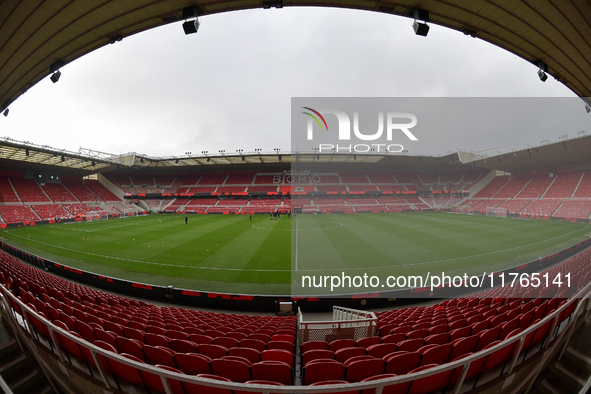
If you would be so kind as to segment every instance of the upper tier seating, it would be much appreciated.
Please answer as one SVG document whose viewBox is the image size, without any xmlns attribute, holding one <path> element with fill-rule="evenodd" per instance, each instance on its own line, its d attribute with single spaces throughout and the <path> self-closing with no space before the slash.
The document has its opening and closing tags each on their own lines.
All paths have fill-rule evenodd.
<svg viewBox="0 0 591 394">
<path fill-rule="evenodd" d="M 112 193 L 104 186 L 98 181 L 94 180 L 87 180 L 83 182 L 88 189 L 89 189 L 102 200 L 107 202 L 108 201 L 120 201 L 120 199 Z"/>
<path fill-rule="evenodd" d="M 79 200 L 75 197 L 65 188 L 63 184 L 59 183 L 48 183 L 41 186 L 41 187 L 49 197 L 52 201 L 60 203 L 61 202 L 79 202 Z"/>
<path fill-rule="evenodd" d="M 97 202 L 102 200 L 88 188 L 85 185 L 81 180 L 67 180 L 63 179 L 62 181 L 64 186 L 81 202 Z"/>
<path fill-rule="evenodd" d="M 517 194 L 516 198 L 523 198 L 532 199 L 537 198 L 543 195 L 546 191 L 554 179 L 549 177 L 543 176 L 538 176 L 536 177 L 532 177 L 530 182 Z"/>
<path fill-rule="evenodd" d="M 14 202 L 18 203 L 20 201 L 13 189 L 8 177 L 0 176 L 0 203 L 10 203 Z"/>
<path fill-rule="evenodd" d="M 584 172 L 579 184 L 575 192 L 574 197 L 575 198 L 584 198 L 588 199 L 591 195 L 591 172 L 589 171 L 585 171 L 587 172 Z"/>
<path fill-rule="evenodd" d="M 15 189 L 22 202 L 26 203 L 31 202 L 50 202 L 49 198 L 45 194 L 35 180 L 11 177 L 11 182 Z"/>
<path fill-rule="evenodd" d="M 554 181 L 548 190 L 543 196 L 543 198 L 559 198 L 563 199 L 570 198 L 573 194 L 583 174 L 584 173 L 578 172 L 573 172 L 571 173 L 567 173 L 555 175 L 555 179 Z"/>
</svg>

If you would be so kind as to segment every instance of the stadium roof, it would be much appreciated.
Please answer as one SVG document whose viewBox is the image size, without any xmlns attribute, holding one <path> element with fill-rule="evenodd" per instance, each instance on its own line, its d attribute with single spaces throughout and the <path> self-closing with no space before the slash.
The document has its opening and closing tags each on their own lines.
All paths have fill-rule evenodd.
<svg viewBox="0 0 591 394">
<path fill-rule="evenodd" d="M 138 1 L 109 1 L 103 0 L 49 1 L 15 0 L 0 2 L 0 111 L 7 107 L 22 94 L 61 65 L 66 64 L 96 49 L 142 31 L 183 20 L 183 8 L 195 5 L 199 16 L 242 9 L 294 6 L 324 6 L 360 9 L 411 17 L 418 6 L 429 12 L 430 22 L 454 29 L 497 45 L 532 63 L 542 61 L 548 65 L 548 72 L 582 98 L 591 97 L 591 5 L 588 0 L 541 1 L 531 2 L 508 0 L 459 0 L 453 1 L 393 0 L 282 0 L 192 1 L 188 0 Z"/>
<path fill-rule="evenodd" d="M 553 141 L 547 140 L 537 145 L 531 145 L 517 149 L 507 146 L 477 152 L 463 151 L 446 153 L 441 155 L 419 156 L 400 154 L 325 153 L 259 152 L 244 152 L 233 154 L 205 155 L 190 155 L 171 157 L 156 157 L 134 153 L 127 153 L 118 155 L 82 148 L 77 152 L 56 149 L 48 146 L 41 146 L 26 142 L 19 142 L 9 138 L 0 138 L 0 168 L 56 173 L 60 175 L 84 176 L 111 171 L 157 173 L 174 173 L 220 171 L 266 171 L 284 170 L 292 168 L 323 169 L 379 169 L 423 171 L 438 171 L 457 170 L 469 168 L 485 168 L 513 173 L 565 167 L 587 165 L 591 163 L 591 132 L 581 131 L 575 136 L 564 135 Z"/>
</svg>

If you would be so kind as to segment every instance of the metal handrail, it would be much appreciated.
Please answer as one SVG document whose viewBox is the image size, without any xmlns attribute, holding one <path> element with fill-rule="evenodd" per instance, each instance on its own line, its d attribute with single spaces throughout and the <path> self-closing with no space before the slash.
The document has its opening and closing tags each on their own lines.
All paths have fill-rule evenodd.
<svg viewBox="0 0 591 394">
<path fill-rule="evenodd" d="M 160 376 L 167 394 L 173 394 L 168 383 L 168 379 L 211 387 L 248 391 L 256 391 L 263 394 L 276 393 L 325 393 L 344 392 L 354 390 L 376 389 L 376 394 L 381 394 L 382 389 L 387 386 L 411 381 L 462 367 L 462 375 L 456 383 L 453 393 L 458 393 L 471 363 L 489 355 L 504 347 L 519 342 L 508 373 L 514 368 L 524 341 L 527 336 L 549 321 L 554 320 L 553 328 L 548 335 L 553 335 L 561 313 L 574 301 L 591 298 L 591 282 L 577 293 L 579 297 L 573 296 L 559 308 L 536 324 L 529 327 L 514 337 L 508 338 L 491 348 L 481 351 L 463 359 L 445 364 L 419 372 L 370 382 L 364 382 L 319 386 L 272 386 L 256 384 L 245 385 L 241 383 L 217 381 L 168 371 L 146 364 L 141 364 L 129 359 L 124 358 L 96 346 L 83 339 L 77 338 L 42 317 L 32 310 L 0 283 L 0 289 L 4 295 L 7 310 L 11 310 L 7 298 L 17 302 L 23 309 L 27 326 L 32 327 L 27 314 L 33 314 L 49 328 L 51 339 L 56 346 L 60 359 L 65 360 L 55 337 L 55 331 L 90 351 L 106 387 L 111 388 L 97 354 L 134 368 Z M 560 334 L 560 338 L 575 325 L 576 319 L 571 319 L 565 329 Z M 581 301 L 571 316 L 578 316 L 583 303 Z M 547 345 L 547 339 L 542 345 Z"/>
<path fill-rule="evenodd" d="M 3 391 L 6 394 L 13 394 L 13 392 L 5 381 L 0 374 L 0 387 Z"/>
</svg>

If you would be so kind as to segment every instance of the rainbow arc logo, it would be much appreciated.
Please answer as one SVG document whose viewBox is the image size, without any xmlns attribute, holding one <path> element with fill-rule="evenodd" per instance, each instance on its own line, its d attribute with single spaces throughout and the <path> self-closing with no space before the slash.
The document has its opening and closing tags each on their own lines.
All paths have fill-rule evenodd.
<svg viewBox="0 0 591 394">
<path fill-rule="evenodd" d="M 308 112 L 301 112 L 311 117 L 317 122 L 321 129 L 322 131 L 323 129 L 323 128 L 322 124 L 318 118 L 319 117 L 321 119 L 328 132 L 328 128 L 327 123 L 323 116 L 317 111 L 311 108 L 307 107 L 301 107 L 303 108 L 310 111 L 314 113 L 315 115 L 312 114 Z M 315 116 L 316 114 L 318 117 Z"/>
</svg>

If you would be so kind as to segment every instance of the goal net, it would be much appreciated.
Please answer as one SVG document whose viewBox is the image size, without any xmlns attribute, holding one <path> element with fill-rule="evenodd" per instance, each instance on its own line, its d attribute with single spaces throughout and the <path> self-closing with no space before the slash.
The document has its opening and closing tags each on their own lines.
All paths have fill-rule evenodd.
<svg viewBox="0 0 591 394">
<path fill-rule="evenodd" d="M 493 207 L 487 207 L 486 210 L 486 216 L 489 217 L 499 217 L 506 218 L 507 216 L 507 211 L 509 211 L 505 208 Z"/>
<path fill-rule="evenodd" d="M 138 212 L 137 210 L 130 208 L 125 208 L 122 213 L 120 217 L 126 217 L 137 216 Z"/>
<path fill-rule="evenodd" d="M 85 214 L 86 217 L 86 221 L 106 220 L 110 217 L 108 211 L 104 210 L 98 210 L 96 211 L 92 211 Z"/>
<path fill-rule="evenodd" d="M 473 215 L 474 213 L 470 206 L 457 206 L 452 208 L 452 212 L 463 214 Z"/>
</svg>

